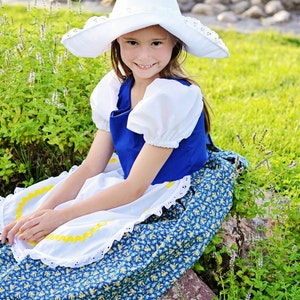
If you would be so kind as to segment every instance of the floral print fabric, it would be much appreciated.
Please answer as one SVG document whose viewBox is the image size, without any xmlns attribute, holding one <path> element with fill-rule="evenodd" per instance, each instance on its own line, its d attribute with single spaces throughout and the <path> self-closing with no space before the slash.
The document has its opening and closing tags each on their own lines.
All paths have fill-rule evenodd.
<svg viewBox="0 0 300 300">
<path fill-rule="evenodd" d="M 133 231 L 125 234 L 121 241 L 115 241 L 112 247 L 101 260 L 80 268 L 57 267 L 51 268 L 37 260 L 27 258 L 17 264 L 13 257 L 10 247 L 6 245 L 0 246 L 0 299 L 100 299 L 107 300 L 144 299 L 148 300 L 159 299 L 172 285 L 175 281 L 189 269 L 202 254 L 205 248 L 221 224 L 224 218 L 231 208 L 232 202 L 236 154 L 216 149 L 210 152 L 210 159 L 202 169 L 194 173 L 191 178 L 191 186 L 187 194 L 169 209 L 165 209 L 160 217 L 152 216 L 145 221 L 135 226 Z M 239 157 L 240 164 L 246 164 L 243 158 Z"/>
</svg>

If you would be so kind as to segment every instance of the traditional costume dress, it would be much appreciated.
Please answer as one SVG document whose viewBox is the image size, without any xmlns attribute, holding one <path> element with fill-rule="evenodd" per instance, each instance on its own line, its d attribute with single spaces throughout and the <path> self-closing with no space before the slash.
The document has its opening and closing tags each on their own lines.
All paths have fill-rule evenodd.
<svg viewBox="0 0 300 300">
<path fill-rule="evenodd" d="M 37 244 L 29 244 L 16 238 L 12 249 L 2 245 L 0 252 L 0 292 L 5 295 L 51 299 L 59 295 L 63 299 L 84 295 L 88 298 L 113 299 L 142 299 L 147 294 L 144 299 L 155 299 L 195 262 L 221 223 L 231 206 L 234 156 L 230 154 L 230 161 L 226 161 L 229 155 L 222 152 L 214 153 L 208 151 L 210 140 L 205 131 L 201 89 L 182 80 L 166 79 L 157 79 L 148 86 L 144 97 L 135 108 L 131 108 L 130 93 L 134 78 L 128 78 L 122 85 L 111 71 L 98 84 L 91 97 L 93 118 L 98 128 L 110 131 L 116 151 L 104 173 L 88 179 L 75 199 L 61 205 L 56 209 L 83 200 L 126 178 L 137 155 L 145 142 L 156 146 L 176 148 L 143 196 L 131 203 L 108 211 L 101 211 L 75 219 L 61 226 Z M 28 188 L 20 190 L 1 201 L 0 220 L 2 229 L 5 224 L 37 209 L 72 172 L 75 167 L 69 172 L 64 172 L 60 176 L 47 179 Z"/>
</svg>

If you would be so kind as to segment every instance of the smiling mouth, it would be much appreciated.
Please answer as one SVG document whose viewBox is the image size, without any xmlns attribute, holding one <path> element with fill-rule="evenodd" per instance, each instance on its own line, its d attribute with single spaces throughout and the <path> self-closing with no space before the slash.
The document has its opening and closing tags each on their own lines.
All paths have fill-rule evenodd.
<svg viewBox="0 0 300 300">
<path fill-rule="evenodd" d="M 152 68 L 155 64 L 144 65 L 138 64 L 136 62 L 136 65 L 139 69 L 144 70 L 148 70 Z"/>
</svg>

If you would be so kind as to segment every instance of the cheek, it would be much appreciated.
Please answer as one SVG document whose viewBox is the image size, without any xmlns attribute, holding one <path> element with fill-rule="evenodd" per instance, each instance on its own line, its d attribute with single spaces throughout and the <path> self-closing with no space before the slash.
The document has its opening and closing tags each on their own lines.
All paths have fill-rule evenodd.
<svg viewBox="0 0 300 300">
<path fill-rule="evenodd" d="M 133 50 L 131 49 L 127 49 L 126 47 L 122 47 L 124 48 L 121 48 L 121 56 L 123 61 L 128 61 L 133 59 L 135 55 Z"/>
<path fill-rule="evenodd" d="M 165 48 L 163 52 L 162 50 L 160 54 L 159 54 L 162 60 L 167 63 L 171 60 L 172 52 L 172 48 L 170 48 L 166 50 Z"/>
</svg>

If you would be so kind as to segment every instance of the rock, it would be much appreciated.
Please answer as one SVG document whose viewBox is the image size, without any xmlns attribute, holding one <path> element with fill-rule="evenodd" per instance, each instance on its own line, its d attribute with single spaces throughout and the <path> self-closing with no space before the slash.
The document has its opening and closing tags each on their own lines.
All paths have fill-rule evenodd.
<svg viewBox="0 0 300 300">
<path fill-rule="evenodd" d="M 190 269 L 180 278 L 160 300 L 212 300 L 215 295 L 207 285 L 197 276 L 195 272 Z"/>
<path fill-rule="evenodd" d="M 230 5 L 232 2 L 233 1 L 235 0 L 219 0 L 220 3 L 224 5 Z"/>
<path fill-rule="evenodd" d="M 271 17 L 266 18 L 262 20 L 262 24 L 266 26 L 268 26 L 281 23 L 288 22 L 291 18 L 291 16 L 289 12 L 284 10 L 278 12 Z"/>
<path fill-rule="evenodd" d="M 273 15 L 280 11 L 284 10 L 284 8 L 281 2 L 282 1 L 276 0 L 272 0 L 266 4 L 265 7 L 265 12 L 269 15 Z"/>
<path fill-rule="evenodd" d="M 226 6 L 220 3 L 221 4 L 217 4 L 213 5 L 213 7 L 216 13 L 218 13 L 223 12 L 228 10 Z"/>
<path fill-rule="evenodd" d="M 113 0 L 102 0 L 101 2 L 101 6 L 102 5 L 105 7 L 114 5 L 115 1 Z"/>
<path fill-rule="evenodd" d="M 217 20 L 224 23 L 234 23 L 238 21 L 239 19 L 237 15 L 233 12 L 231 11 L 221 12 L 217 17 Z"/>
<path fill-rule="evenodd" d="M 220 4 L 221 3 L 220 0 L 205 0 L 204 3 L 209 5 L 213 5 L 212 6 L 216 4 Z"/>
<path fill-rule="evenodd" d="M 212 6 L 208 4 L 198 3 L 193 7 L 192 12 L 193 14 L 197 14 L 209 16 L 213 16 L 215 14 L 214 10 Z"/>
<path fill-rule="evenodd" d="M 261 18 L 265 16 L 265 14 L 262 8 L 258 6 L 253 6 L 251 7 L 242 14 L 243 17 L 250 18 Z"/>
<path fill-rule="evenodd" d="M 262 7 L 264 5 L 262 0 L 250 0 L 250 4 L 253 6 L 258 5 L 256 6 L 261 6 Z"/>
<path fill-rule="evenodd" d="M 227 5 L 221 0 L 205 0 L 204 4 L 207 5 L 211 6 L 213 9 L 214 14 L 218 14 L 220 12 L 228 10 L 228 5 Z"/>
<path fill-rule="evenodd" d="M 287 8 L 291 10 L 295 10 L 295 6 L 297 7 L 298 5 L 298 8 L 300 4 L 300 0 L 283 0 L 283 5 Z"/>
<path fill-rule="evenodd" d="M 243 0 L 245 1 L 240 1 L 236 3 L 231 6 L 232 11 L 237 14 L 240 14 L 244 12 L 248 9 L 250 8 L 250 4 L 249 1 Z"/>
<path fill-rule="evenodd" d="M 191 11 L 191 10 L 195 4 L 195 1 L 193 0 L 178 0 L 178 4 L 180 8 L 181 11 L 183 12 L 187 12 Z"/>
</svg>

